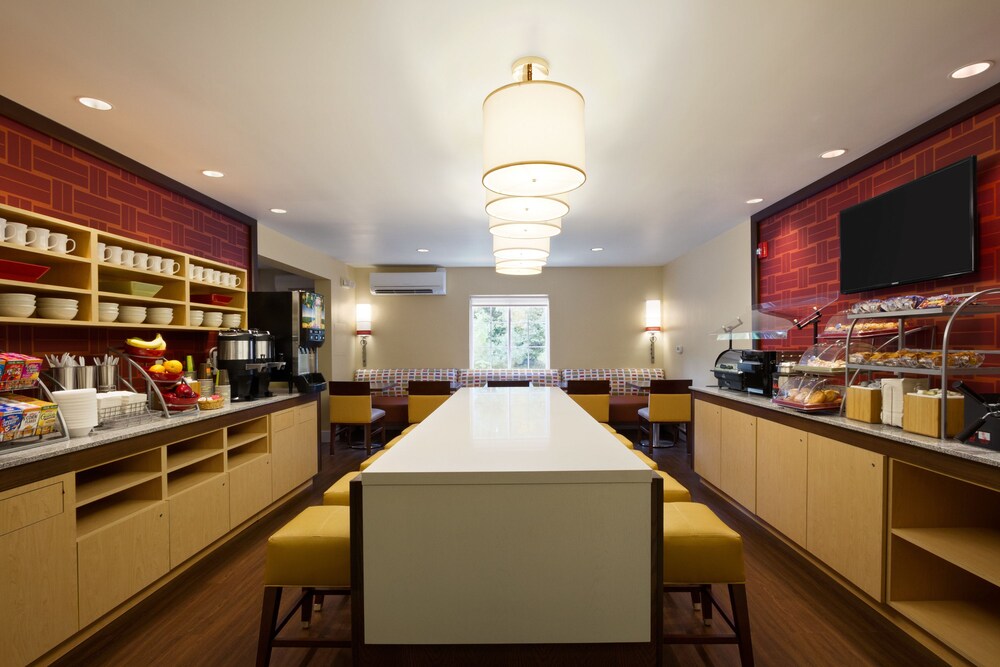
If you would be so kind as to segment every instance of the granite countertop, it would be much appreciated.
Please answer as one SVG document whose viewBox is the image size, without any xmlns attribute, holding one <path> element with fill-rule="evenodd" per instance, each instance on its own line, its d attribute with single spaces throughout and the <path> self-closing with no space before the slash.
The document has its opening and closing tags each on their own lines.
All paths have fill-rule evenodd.
<svg viewBox="0 0 1000 667">
<path fill-rule="evenodd" d="M 953 439 L 944 440 L 905 432 L 901 428 L 882 424 L 871 424 L 841 417 L 835 413 L 807 413 L 775 404 L 768 398 L 715 387 L 692 387 L 692 391 L 716 396 L 734 401 L 796 416 L 849 430 L 874 436 L 995 467 L 1000 467 L 1000 451 L 992 450 L 959 442 Z"/>
<path fill-rule="evenodd" d="M 282 389 L 275 391 L 273 397 L 256 399 L 251 401 L 232 403 L 221 409 L 204 411 L 196 410 L 175 414 L 168 419 L 161 417 L 153 416 L 136 425 L 119 428 L 94 430 L 90 436 L 48 443 L 44 442 L 33 445 L 22 446 L 15 441 L 10 444 L 18 447 L 17 451 L 0 452 L 0 470 L 36 462 L 42 460 L 119 441 L 137 437 L 161 430 L 251 409 L 292 399 L 302 395 Z"/>
</svg>

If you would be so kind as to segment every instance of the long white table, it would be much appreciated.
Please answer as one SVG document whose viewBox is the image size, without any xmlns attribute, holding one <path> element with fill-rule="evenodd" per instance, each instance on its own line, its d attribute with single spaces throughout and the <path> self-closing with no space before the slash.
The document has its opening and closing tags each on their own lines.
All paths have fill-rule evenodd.
<svg viewBox="0 0 1000 667">
<path fill-rule="evenodd" d="M 370 647 L 381 645 L 652 645 L 655 589 L 653 564 L 656 509 L 653 472 L 561 390 L 550 388 L 461 389 L 359 477 L 362 559 L 353 602 L 362 604 L 363 637 L 355 639 Z"/>
</svg>

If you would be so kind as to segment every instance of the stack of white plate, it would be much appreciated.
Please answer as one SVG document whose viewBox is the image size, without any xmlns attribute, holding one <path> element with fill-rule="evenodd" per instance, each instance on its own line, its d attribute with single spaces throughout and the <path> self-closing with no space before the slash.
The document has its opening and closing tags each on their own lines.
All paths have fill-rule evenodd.
<svg viewBox="0 0 1000 667">
<path fill-rule="evenodd" d="M 46 319 L 73 320 L 76 316 L 78 312 L 79 302 L 77 299 L 72 299 L 48 297 L 37 298 L 38 310 L 38 316 Z"/>
<path fill-rule="evenodd" d="M 148 308 L 146 322 L 151 324 L 164 325 L 170 324 L 173 318 L 173 309 L 169 307 L 151 307 L 153 308 Z"/>
<path fill-rule="evenodd" d="M 25 318 L 29 317 L 34 313 L 36 306 L 36 297 L 32 294 L 11 293 L 9 294 L 0 294 L 0 316 Z"/>
<path fill-rule="evenodd" d="M 204 311 L 200 310 L 191 310 L 189 320 L 190 318 L 190 326 L 201 326 L 203 322 L 204 318 Z"/>
<path fill-rule="evenodd" d="M 112 302 L 99 302 L 99 321 L 104 322 L 113 322 L 117 320 L 119 316 L 119 304 Z"/>
<path fill-rule="evenodd" d="M 83 437 L 89 434 L 93 427 L 98 424 L 97 401 L 96 388 L 57 391 L 51 392 L 67 425 L 70 437 Z"/>
<path fill-rule="evenodd" d="M 146 319 L 147 315 L 147 311 L 146 307 L 121 305 L 119 309 L 118 321 L 125 323 L 143 323 Z"/>
<path fill-rule="evenodd" d="M 223 315 L 222 320 L 222 326 L 229 328 L 239 328 L 241 324 L 242 320 L 242 314 L 238 313 L 232 313 Z"/>
<path fill-rule="evenodd" d="M 204 313 L 203 326 L 214 328 L 218 328 L 222 325 L 223 315 L 222 311 L 209 311 Z"/>
</svg>

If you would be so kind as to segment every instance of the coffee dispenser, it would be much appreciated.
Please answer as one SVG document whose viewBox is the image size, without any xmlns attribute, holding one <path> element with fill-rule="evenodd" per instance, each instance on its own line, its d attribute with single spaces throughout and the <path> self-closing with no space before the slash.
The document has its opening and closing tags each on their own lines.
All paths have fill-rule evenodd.
<svg viewBox="0 0 1000 667">
<path fill-rule="evenodd" d="M 271 370 L 269 380 L 287 380 L 290 391 L 293 387 L 302 392 L 323 391 L 327 382 L 319 370 L 318 351 L 325 341 L 326 327 L 326 316 L 323 296 L 317 293 L 302 290 L 283 292 L 253 292 L 249 294 L 248 320 L 251 327 L 273 334 L 273 352 L 275 361 L 285 361 L 284 368 Z"/>
<path fill-rule="evenodd" d="M 254 372 L 253 368 L 247 366 L 252 363 L 252 338 L 249 331 L 237 329 L 221 330 L 218 335 L 218 344 L 216 352 L 217 359 L 214 363 L 216 368 L 225 369 L 228 373 L 231 389 L 231 402 L 237 402 L 250 400 Z"/>
</svg>

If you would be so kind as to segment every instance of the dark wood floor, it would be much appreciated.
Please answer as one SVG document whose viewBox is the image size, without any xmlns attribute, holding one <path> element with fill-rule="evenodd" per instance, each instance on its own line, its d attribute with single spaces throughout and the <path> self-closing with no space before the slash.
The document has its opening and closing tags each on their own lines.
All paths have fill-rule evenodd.
<svg viewBox="0 0 1000 667">
<path fill-rule="evenodd" d="M 324 453 L 323 468 L 311 492 L 246 532 L 65 658 L 62 665 L 253 665 L 261 603 L 265 538 L 307 505 L 320 503 L 322 492 L 346 471 L 356 469 L 364 451 L 340 449 L 333 459 Z M 653 450 L 652 455 L 661 467 L 691 489 L 694 500 L 706 503 L 744 538 L 754 650 L 758 665 L 936 665 L 944 663 L 734 508 L 701 487 L 687 465 L 684 448 Z M 669 646 L 664 648 L 664 665 L 739 665 L 735 646 Z M 282 666 L 350 665 L 349 649 L 275 649 L 272 664 Z M 315 616 L 312 632 L 347 638 L 349 634 L 349 601 L 329 597 L 323 611 Z M 670 595 L 665 605 L 665 623 L 672 632 L 699 627 L 687 595 Z M 298 623 L 292 622 L 286 631 L 299 632 Z"/>
</svg>

